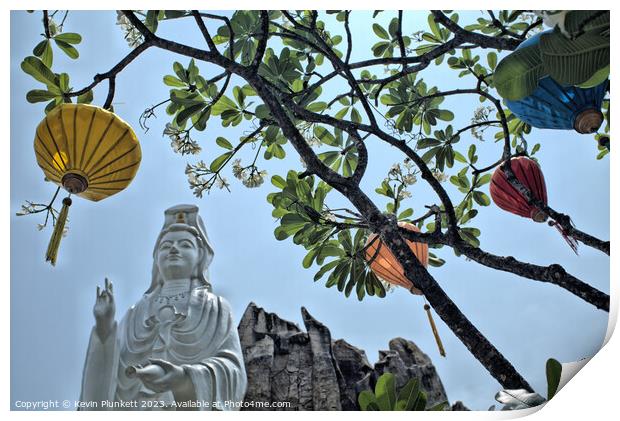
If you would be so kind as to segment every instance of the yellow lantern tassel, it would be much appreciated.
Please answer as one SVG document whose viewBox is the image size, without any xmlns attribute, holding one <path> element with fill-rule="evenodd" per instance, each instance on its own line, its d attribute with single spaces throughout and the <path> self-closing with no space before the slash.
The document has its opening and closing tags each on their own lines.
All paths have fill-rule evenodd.
<svg viewBox="0 0 620 421">
<path fill-rule="evenodd" d="M 425 303 L 424 308 L 426 310 L 429 321 L 435 340 L 437 344 L 438 349 L 441 356 L 445 357 L 446 355 L 443 345 L 431 313 L 431 310 L 430 305 L 426 304 Z"/>
<path fill-rule="evenodd" d="M 55 225 L 47 250 L 46 257 L 46 261 L 50 261 L 54 267 L 56 262 L 58 251 L 62 237 L 68 214 L 69 207 L 72 203 L 72 201 L 68 196 L 62 200 L 63 205 Z"/>
</svg>

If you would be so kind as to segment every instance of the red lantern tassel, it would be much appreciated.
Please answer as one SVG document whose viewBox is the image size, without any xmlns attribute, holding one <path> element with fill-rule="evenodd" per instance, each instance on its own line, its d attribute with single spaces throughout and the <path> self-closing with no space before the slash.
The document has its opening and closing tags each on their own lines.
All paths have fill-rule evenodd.
<svg viewBox="0 0 620 421">
<path fill-rule="evenodd" d="M 548 223 L 550 226 L 554 226 L 560 233 L 565 240 L 569 245 L 574 252 L 578 255 L 578 242 L 573 236 L 569 235 L 567 231 L 561 224 L 556 221 L 549 221 Z M 569 220 L 571 225 L 573 221 Z"/>
</svg>

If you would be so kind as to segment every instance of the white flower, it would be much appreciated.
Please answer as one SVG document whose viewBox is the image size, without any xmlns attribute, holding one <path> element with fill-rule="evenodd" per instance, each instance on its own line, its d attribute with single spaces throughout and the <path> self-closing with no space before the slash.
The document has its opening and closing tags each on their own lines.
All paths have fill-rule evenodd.
<svg viewBox="0 0 620 421">
<path fill-rule="evenodd" d="M 247 172 L 241 165 L 241 160 L 236 158 L 233 162 L 232 167 L 232 172 L 235 178 L 241 180 L 245 177 Z"/>
<path fill-rule="evenodd" d="M 436 170 L 433 171 L 433 175 L 439 182 L 443 182 L 447 180 L 448 178 L 448 176 L 444 173 L 441 171 L 436 169 Z"/>
<path fill-rule="evenodd" d="M 403 189 L 403 191 L 402 189 L 398 195 L 398 198 L 401 200 L 412 197 L 412 194 L 407 190 Z"/>
<path fill-rule="evenodd" d="M 128 44 L 131 48 L 135 48 L 142 44 L 144 40 L 142 34 L 133 26 L 129 20 L 121 11 L 117 11 L 117 20 L 116 24 L 120 26 L 123 33 L 124 37 Z"/>
<path fill-rule="evenodd" d="M 417 182 L 417 178 L 416 177 L 414 174 L 408 174 L 402 177 L 405 184 L 410 185 L 411 185 Z"/>
<path fill-rule="evenodd" d="M 267 172 L 265 171 L 252 171 L 243 181 L 244 185 L 249 188 L 253 188 L 258 187 L 263 184 L 264 180 L 264 178 L 267 174 Z"/>
<path fill-rule="evenodd" d="M 199 184 L 199 180 L 195 173 L 191 172 L 188 175 L 188 180 L 190 184 L 191 185 L 193 186 Z"/>
<path fill-rule="evenodd" d="M 309 137 L 305 137 L 306 142 L 309 146 L 313 147 L 316 146 L 320 147 L 322 144 L 321 140 L 317 137 L 313 135 Z"/>
<path fill-rule="evenodd" d="M 329 212 L 326 212 L 322 214 L 322 217 L 327 221 L 333 222 L 337 222 L 336 218 L 333 214 Z"/>
<path fill-rule="evenodd" d="M 399 163 L 394 163 L 396 164 L 393 164 L 389 171 L 389 174 L 393 176 L 395 176 L 401 173 L 401 168 Z"/>
<path fill-rule="evenodd" d="M 219 188 L 220 189 L 224 189 L 224 188 L 228 189 L 230 186 L 230 185 L 228 181 L 225 177 L 218 176 L 215 182 L 215 186 Z"/>
</svg>

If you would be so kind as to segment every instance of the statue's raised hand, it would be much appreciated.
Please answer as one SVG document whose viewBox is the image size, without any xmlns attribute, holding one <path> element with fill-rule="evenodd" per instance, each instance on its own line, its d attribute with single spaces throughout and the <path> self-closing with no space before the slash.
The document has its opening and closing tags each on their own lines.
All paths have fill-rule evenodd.
<svg viewBox="0 0 620 421">
<path fill-rule="evenodd" d="M 97 296 L 93 311 L 96 322 L 96 331 L 102 341 L 104 342 L 112 328 L 114 322 L 115 308 L 113 293 L 113 285 L 106 277 L 105 282 L 105 287 L 102 291 L 99 285 L 97 288 Z"/>
</svg>

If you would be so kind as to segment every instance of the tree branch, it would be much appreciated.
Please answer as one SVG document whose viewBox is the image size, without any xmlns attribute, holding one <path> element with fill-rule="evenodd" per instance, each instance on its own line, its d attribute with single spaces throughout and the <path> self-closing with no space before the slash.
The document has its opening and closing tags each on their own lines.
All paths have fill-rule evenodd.
<svg viewBox="0 0 620 421">
<path fill-rule="evenodd" d="M 610 254 L 610 242 L 601 240 L 574 227 L 571 222 L 571 218 L 567 215 L 556 211 L 541 201 L 533 197 L 529 189 L 518 180 L 510 165 L 510 160 L 506 160 L 502 166 L 502 170 L 506 176 L 508 182 L 523 196 L 528 203 L 534 206 L 546 215 L 556 221 L 562 227 L 563 233 L 576 239 L 591 247 L 599 250 L 608 255 Z"/>
<path fill-rule="evenodd" d="M 610 296 L 606 294 L 570 274 L 560 264 L 552 264 L 548 266 L 540 266 L 520 261 L 511 256 L 504 257 L 495 255 L 473 246 L 463 240 L 459 237 L 451 239 L 441 233 L 434 234 L 414 232 L 401 228 L 400 233 L 406 240 L 431 244 L 442 244 L 451 247 L 468 258 L 490 268 L 514 274 L 526 278 L 558 286 L 600 309 L 609 313 Z"/>
<path fill-rule="evenodd" d="M 124 58 L 111 69 L 107 72 L 100 74 L 96 74 L 92 83 L 86 87 L 77 91 L 65 93 L 67 97 L 75 97 L 87 93 L 104 80 L 112 78 L 122 71 L 125 67 L 147 49 L 153 45 L 151 42 L 144 42 L 133 50 Z"/>
<path fill-rule="evenodd" d="M 211 36 L 210 35 L 208 30 L 198 10 L 192 10 L 192 15 L 193 15 L 198 26 L 209 48 L 213 52 L 218 52 L 217 48 Z"/>
<path fill-rule="evenodd" d="M 402 34 L 402 29 L 403 11 L 399 9 L 398 14 L 398 24 L 396 32 L 396 36 L 398 41 L 399 48 L 401 57 L 404 58 L 406 57 L 406 50 Z"/>
<path fill-rule="evenodd" d="M 482 48 L 492 48 L 502 50 L 508 50 L 513 51 L 520 45 L 521 41 L 512 38 L 492 37 L 466 30 L 461 27 L 442 12 L 438 10 L 431 10 L 436 22 L 441 24 L 457 36 L 458 36 L 470 43 L 472 43 Z"/>
<path fill-rule="evenodd" d="M 256 72 L 259 66 L 262 61 L 263 56 L 265 52 L 266 46 L 269 36 L 269 16 L 267 11 L 261 9 L 260 13 L 261 23 L 261 34 L 256 51 L 254 58 L 250 67 Z"/>
</svg>

